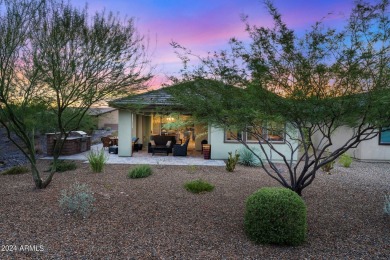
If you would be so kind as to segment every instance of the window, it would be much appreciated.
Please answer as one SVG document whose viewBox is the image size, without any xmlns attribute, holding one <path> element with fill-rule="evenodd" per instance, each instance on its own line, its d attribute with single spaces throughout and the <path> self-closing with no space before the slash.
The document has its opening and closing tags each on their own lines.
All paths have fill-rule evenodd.
<svg viewBox="0 0 390 260">
<path fill-rule="evenodd" d="M 382 128 L 380 132 L 379 133 L 379 145 L 390 145 L 390 127 L 385 127 L 387 128 Z"/>
<path fill-rule="evenodd" d="M 267 137 L 269 141 L 276 142 L 284 142 L 284 138 L 285 126 L 284 124 L 272 122 L 267 125 Z"/>
<path fill-rule="evenodd" d="M 241 140 L 243 135 L 241 131 L 233 130 L 226 130 L 225 133 L 225 140 L 223 141 L 228 142 L 237 142 L 237 139 L 240 139 Z"/>
<path fill-rule="evenodd" d="M 261 137 L 265 138 L 265 132 L 262 126 L 256 127 L 250 126 L 249 128 L 248 126 L 248 130 L 246 133 L 246 142 L 253 143 L 258 143 L 259 139 L 261 140 Z"/>
<path fill-rule="evenodd" d="M 260 136 L 262 136 L 264 140 L 267 140 L 274 143 L 284 143 L 285 139 L 285 125 L 278 123 L 270 123 L 265 126 L 254 127 L 252 126 L 247 127 L 247 132 L 234 130 L 225 130 L 225 136 L 224 141 L 228 143 L 237 142 L 237 138 L 245 142 L 250 143 L 258 143 L 259 139 L 261 140 Z"/>
</svg>

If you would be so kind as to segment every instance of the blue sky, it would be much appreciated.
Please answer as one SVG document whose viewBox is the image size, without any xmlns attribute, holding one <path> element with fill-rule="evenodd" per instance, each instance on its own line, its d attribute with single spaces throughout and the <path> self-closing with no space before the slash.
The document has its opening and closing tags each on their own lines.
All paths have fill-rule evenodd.
<svg viewBox="0 0 390 260">
<path fill-rule="evenodd" d="M 268 26 L 272 24 L 270 17 L 267 13 L 261 0 L 198 0 L 194 1 L 182 0 L 112 0 L 108 1 L 98 0 L 70 0 L 75 6 L 83 7 L 87 2 L 90 13 L 104 9 L 117 13 L 122 17 L 134 17 L 139 32 L 150 38 L 150 47 L 152 62 L 157 66 L 156 71 L 159 75 L 158 79 L 152 84 L 159 85 L 164 74 L 176 74 L 182 66 L 169 43 L 175 41 L 197 53 L 202 54 L 208 51 L 224 49 L 229 39 L 233 36 L 245 40 L 247 36 L 244 30 L 244 25 L 239 17 L 243 14 L 249 15 L 249 20 L 252 24 Z M 303 32 L 316 22 L 327 16 L 326 23 L 333 26 L 338 26 L 346 20 L 353 6 L 353 0 L 274 0 L 275 5 L 281 13 L 284 20 L 289 26 L 297 31 Z"/>
</svg>

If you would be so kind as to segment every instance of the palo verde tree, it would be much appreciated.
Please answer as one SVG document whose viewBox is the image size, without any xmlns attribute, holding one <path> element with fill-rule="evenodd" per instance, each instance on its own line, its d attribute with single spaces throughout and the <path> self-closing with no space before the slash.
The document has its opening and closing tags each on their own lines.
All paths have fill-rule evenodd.
<svg viewBox="0 0 390 260">
<path fill-rule="evenodd" d="M 1 111 L 0 122 L 9 132 L 14 132 L 26 147 L 19 147 L 31 163 L 34 182 L 37 188 L 44 188 L 51 182 L 62 147 L 70 131 L 78 129 L 87 111 L 92 104 L 106 98 L 138 90 L 150 77 L 150 72 L 146 71 L 149 64 L 146 55 L 146 48 L 143 37 L 138 34 L 132 19 L 122 21 L 110 13 L 100 12 L 89 18 L 86 7 L 81 10 L 61 1 L 4 1 L 5 10 L 1 14 L 0 71 L 0 101 Z M 31 111 L 32 105 L 43 108 L 55 117 L 56 145 L 54 152 L 54 163 L 49 175 L 43 181 L 37 168 L 32 134 L 34 127 L 30 120 L 26 120 L 24 111 Z M 8 134 L 12 141 L 18 143 Z"/>
<path fill-rule="evenodd" d="M 31 67 L 31 62 L 28 58 L 30 54 L 29 47 L 29 40 L 31 28 L 31 22 L 41 4 L 37 1 L 21 1 L 17 3 L 14 1 L 0 1 L 0 105 L 0 123 L 6 130 L 8 137 L 30 161 L 33 174 L 34 180 L 40 176 L 35 177 L 37 174 L 34 141 L 34 132 L 32 126 L 32 120 L 26 120 L 26 118 L 32 118 L 32 113 L 39 113 L 40 109 L 45 109 L 45 104 L 40 104 L 38 100 L 39 95 L 42 93 L 37 84 L 38 73 Z M 14 132 L 21 141 L 21 143 L 17 142 L 10 132 Z"/>
<path fill-rule="evenodd" d="M 232 134 L 242 131 L 256 138 L 262 152 L 262 156 L 256 155 L 266 173 L 282 185 L 301 195 L 302 191 L 313 182 L 317 172 L 321 167 L 335 160 L 349 149 L 354 148 L 362 142 L 376 137 L 381 128 L 390 125 L 390 80 L 390 53 L 389 38 L 390 34 L 389 5 L 388 0 L 384 0 L 374 4 L 369 4 L 358 0 L 342 30 L 326 29 L 323 22 L 318 22 L 308 31 L 301 38 L 283 22 L 280 14 L 270 1 L 264 2 L 274 22 L 274 27 L 270 28 L 249 25 L 244 18 L 250 42 L 244 42 L 234 38 L 230 41 L 231 49 L 200 59 L 200 65 L 190 68 L 191 52 L 176 43 L 172 44 L 184 62 L 183 77 L 181 84 L 186 91 L 172 92 L 198 119 L 229 130 L 234 130 Z M 334 134 L 338 131 L 345 131 L 345 139 L 334 142 Z M 278 167 L 270 156 L 278 157 L 285 167 Z M 251 149 L 239 134 L 236 139 Z M 278 145 L 275 140 L 283 140 L 284 145 Z"/>
</svg>

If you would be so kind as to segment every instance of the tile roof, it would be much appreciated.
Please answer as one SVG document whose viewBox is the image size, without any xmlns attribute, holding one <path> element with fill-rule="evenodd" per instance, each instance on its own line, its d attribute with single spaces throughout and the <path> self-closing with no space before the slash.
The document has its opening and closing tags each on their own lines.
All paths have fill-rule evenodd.
<svg viewBox="0 0 390 260">
<path fill-rule="evenodd" d="M 124 98 L 114 100 L 109 103 L 111 107 L 120 108 L 132 107 L 145 108 L 143 109 L 151 108 L 169 106 L 181 106 L 181 104 L 174 99 L 171 94 L 170 94 L 163 88 L 161 89 L 155 90 L 140 94 L 136 95 L 129 96 Z"/>
<path fill-rule="evenodd" d="M 88 111 L 87 113 L 92 116 L 96 116 L 111 112 L 116 111 L 114 110 L 118 110 L 116 108 L 108 107 L 91 107 Z"/>
</svg>

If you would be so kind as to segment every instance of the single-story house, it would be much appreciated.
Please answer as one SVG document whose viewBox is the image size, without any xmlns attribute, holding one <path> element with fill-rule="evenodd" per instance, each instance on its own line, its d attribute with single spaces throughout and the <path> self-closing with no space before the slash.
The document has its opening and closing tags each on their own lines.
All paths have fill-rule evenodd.
<svg viewBox="0 0 390 260">
<path fill-rule="evenodd" d="M 111 101 L 109 105 L 114 108 L 118 109 L 118 156 L 132 156 L 132 137 L 139 138 L 139 143 L 147 146 L 152 136 L 167 135 L 174 135 L 179 143 L 182 139 L 187 137 L 191 140 L 189 146 L 193 149 L 200 151 L 202 147 L 201 142 L 207 141 L 211 146 L 211 159 L 228 159 L 228 151 L 233 153 L 241 149 L 243 145 L 233 138 L 231 132 L 211 125 L 199 125 L 195 123 L 186 127 L 181 129 L 177 129 L 166 127 L 171 122 L 178 120 L 189 120 L 191 117 L 191 111 L 186 111 L 185 104 L 182 104 L 172 96 L 166 88 L 159 89 Z M 275 144 L 280 146 L 278 150 L 290 156 L 291 152 L 285 138 L 290 138 L 287 136 L 279 136 L 278 138 L 272 139 Z M 239 136 L 250 146 L 259 147 L 258 141 L 247 133 L 234 133 Z M 269 151 L 268 156 L 274 161 L 281 160 L 278 155 Z M 295 141 L 291 140 L 287 140 L 294 146 Z M 272 132 L 267 134 L 273 138 Z M 172 112 L 176 115 L 172 117 Z"/>
<path fill-rule="evenodd" d="M 89 115 L 97 118 L 97 125 L 98 129 L 105 129 L 109 128 L 113 130 L 118 130 L 118 109 L 110 107 L 91 107 L 88 111 Z"/>
</svg>

